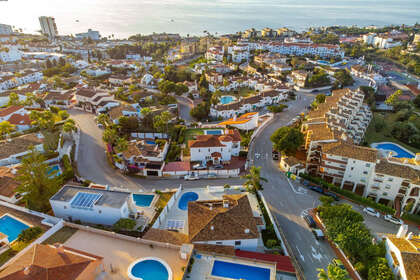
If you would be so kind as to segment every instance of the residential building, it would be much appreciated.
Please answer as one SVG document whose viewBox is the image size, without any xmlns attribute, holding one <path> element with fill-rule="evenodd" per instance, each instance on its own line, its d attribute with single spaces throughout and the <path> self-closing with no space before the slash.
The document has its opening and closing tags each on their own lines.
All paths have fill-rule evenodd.
<svg viewBox="0 0 420 280">
<path fill-rule="evenodd" d="M 388 234 L 385 237 L 386 254 L 385 256 L 392 271 L 397 279 L 406 280 L 413 280 L 420 279 L 420 236 L 412 234 L 411 232 L 407 234 L 408 229 L 407 225 L 402 225 L 396 235 Z"/>
<path fill-rule="evenodd" d="M 95 41 L 100 40 L 101 36 L 99 32 L 100 31 L 95 31 L 91 29 L 88 29 L 88 31 L 84 33 L 79 33 L 75 35 L 77 39 L 81 39 L 88 38 Z"/>
<path fill-rule="evenodd" d="M 0 279 L 24 280 L 28 279 L 39 280 L 57 279 L 64 280 L 94 280 L 99 278 L 103 270 L 102 257 L 91 254 L 80 250 L 76 250 L 58 243 L 54 245 L 35 244 L 22 254 L 20 254 L 0 272 Z"/>
<path fill-rule="evenodd" d="M 136 212 L 131 193 L 127 192 L 116 191 L 101 189 L 76 186 L 66 185 L 50 198 L 50 203 L 55 216 L 70 221 L 80 221 L 84 223 L 108 225 L 112 225 L 122 218 L 128 218 Z"/>
<path fill-rule="evenodd" d="M 389 34 L 384 34 L 378 35 L 374 33 L 369 33 L 362 36 L 364 43 L 378 48 L 385 49 L 391 48 L 402 45 L 403 44 L 399 41 L 394 42 L 394 41 L 393 37 L 388 35 Z"/>
<path fill-rule="evenodd" d="M 28 134 L 5 140 L 0 141 L 0 166 L 12 165 L 15 164 L 20 163 L 22 157 L 26 155 L 30 152 L 30 148 L 33 147 L 40 152 L 44 152 L 43 146 L 43 142 L 44 138 L 43 138 L 42 134 L 31 133 L 33 134 Z"/>
<path fill-rule="evenodd" d="M 29 112 L 22 106 L 11 106 L 4 109 L 0 110 L 0 122 L 4 121 L 8 121 L 10 124 L 14 125 L 16 130 L 18 131 L 22 131 L 27 130 L 31 128 L 31 124 L 32 122 L 29 116 Z"/>
<path fill-rule="evenodd" d="M 0 166 L 0 200 L 2 200 L 11 203 L 16 203 L 19 199 L 19 195 L 16 194 L 16 189 L 19 187 L 20 183 L 16 178 L 17 176 L 17 169 L 13 167 L 10 167 Z"/>
<path fill-rule="evenodd" d="M 213 164 L 230 163 L 232 156 L 239 156 L 241 136 L 238 130 L 231 130 L 225 129 L 221 135 L 197 135 L 195 140 L 190 140 L 188 144 L 190 151 L 190 162 L 200 162 L 207 166 L 207 162 L 211 162 Z"/>
<path fill-rule="evenodd" d="M 111 108 L 108 112 L 108 114 L 111 120 L 114 124 L 118 124 L 119 120 L 119 118 L 123 116 L 128 117 L 135 117 L 140 118 L 140 109 L 135 107 L 135 105 L 123 105 Z"/>
<path fill-rule="evenodd" d="M 141 140 L 132 140 L 128 145 L 127 149 L 120 154 L 124 162 L 121 168 L 133 169 L 145 176 L 162 176 L 162 170 L 164 165 L 164 161 L 169 148 L 169 145 L 167 141 L 163 139 L 156 140 L 152 139 L 148 140 L 145 139 Z"/>
<path fill-rule="evenodd" d="M 291 76 L 293 80 L 295 85 L 301 88 L 305 87 L 307 79 L 308 79 L 309 75 L 309 73 L 305 71 L 301 70 L 295 70 L 291 72 Z"/>
<path fill-rule="evenodd" d="M 219 123 L 218 122 L 218 126 L 231 126 L 241 130 L 245 130 L 247 131 L 252 130 L 258 127 L 259 113 L 257 112 L 250 112 L 252 113 L 247 113 L 236 117 L 236 114 L 234 117 Z"/>
<path fill-rule="evenodd" d="M 258 227 L 262 217 L 255 217 L 250 204 L 247 194 L 233 194 L 231 195 L 223 195 L 223 198 L 219 200 L 201 200 L 188 203 L 188 237 L 191 243 L 196 244 L 218 245 L 227 246 L 232 246 L 237 249 L 254 251 L 258 246 L 258 241 L 260 237 Z"/>
<path fill-rule="evenodd" d="M 108 92 L 94 88 L 81 88 L 76 91 L 73 99 L 75 100 L 75 108 L 84 110 L 90 112 L 94 112 L 95 114 L 98 110 L 100 111 L 114 107 L 119 106 L 119 102 L 115 101 L 113 96 L 111 96 Z"/>
<path fill-rule="evenodd" d="M 55 38 L 58 34 L 57 26 L 55 22 L 55 18 L 51 17 L 42 16 L 38 18 L 40 23 L 42 33 L 50 38 Z"/>
<path fill-rule="evenodd" d="M 270 28 L 267 27 L 263 29 L 262 28 L 261 33 L 262 37 L 275 37 L 277 36 L 277 32 L 274 30 Z"/>
<path fill-rule="evenodd" d="M 205 54 L 205 58 L 208 60 L 210 60 L 223 61 L 224 51 L 224 46 L 213 46 L 215 47 L 210 47 Z"/>
<path fill-rule="evenodd" d="M 118 74 L 111 74 L 108 80 L 109 80 L 110 83 L 115 86 L 122 86 L 130 83 L 131 81 L 131 80 L 130 76 L 126 75 Z"/>
<path fill-rule="evenodd" d="M 369 81 L 369 86 L 373 87 L 376 91 L 380 85 L 385 84 L 387 80 L 382 76 L 378 73 L 376 73 L 372 70 L 372 66 L 366 66 L 368 67 L 361 65 L 357 64 L 351 66 L 351 74 L 355 76 Z"/>
<path fill-rule="evenodd" d="M 12 26 L 10 25 L 4 24 L 0 24 L 0 35 L 9 35 L 13 33 Z"/>
<path fill-rule="evenodd" d="M 75 91 L 73 90 L 68 90 L 66 91 L 49 91 L 42 97 L 44 101 L 46 106 L 51 107 L 49 106 L 54 106 L 62 108 L 67 108 L 71 105 L 71 101 L 74 97 Z"/>
<path fill-rule="evenodd" d="M 22 54 L 20 50 L 19 50 L 17 46 L 9 45 L 5 45 L 1 47 L 0 48 L 0 61 L 5 63 L 10 62 L 18 61 L 22 59 Z"/>
</svg>

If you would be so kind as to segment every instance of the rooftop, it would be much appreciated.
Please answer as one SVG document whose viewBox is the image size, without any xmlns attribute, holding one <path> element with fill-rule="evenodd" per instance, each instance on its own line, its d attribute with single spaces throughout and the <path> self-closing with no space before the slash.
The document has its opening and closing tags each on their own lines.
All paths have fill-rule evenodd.
<svg viewBox="0 0 420 280">
<path fill-rule="evenodd" d="M 31 133 L 33 134 L 28 134 L 17 137 L 11 139 L 0 141 L 0 159 L 8 158 L 9 157 L 13 155 L 19 154 L 29 150 L 30 146 L 35 146 L 43 143 L 43 138 L 39 137 L 39 135 L 35 133 Z"/>
</svg>

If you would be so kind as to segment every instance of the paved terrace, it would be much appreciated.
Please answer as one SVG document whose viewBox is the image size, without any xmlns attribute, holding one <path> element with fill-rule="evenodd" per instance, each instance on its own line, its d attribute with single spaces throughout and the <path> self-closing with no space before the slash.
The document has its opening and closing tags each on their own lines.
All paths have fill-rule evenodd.
<svg viewBox="0 0 420 280">
<path fill-rule="evenodd" d="M 150 245 L 146 242 L 138 241 L 131 237 L 127 237 L 94 229 L 85 229 L 81 228 L 65 242 L 65 246 L 91 253 L 103 257 L 104 268 L 106 273 L 102 275 L 101 280 L 124 280 L 128 279 L 127 270 L 131 263 L 140 258 L 155 257 L 163 260 L 168 264 L 172 271 L 173 275 L 173 280 L 182 280 L 184 273 L 182 269 L 187 267 L 187 260 L 180 259 L 180 250 L 175 248 L 177 246 L 166 246 L 161 242 L 162 246 L 156 245 Z"/>
</svg>

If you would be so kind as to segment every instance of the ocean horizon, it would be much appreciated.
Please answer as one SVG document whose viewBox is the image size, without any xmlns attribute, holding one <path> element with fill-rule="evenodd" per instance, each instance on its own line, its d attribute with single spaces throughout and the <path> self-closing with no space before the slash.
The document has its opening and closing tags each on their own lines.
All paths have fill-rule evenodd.
<svg viewBox="0 0 420 280">
<path fill-rule="evenodd" d="M 381 0 L 338 0 L 334 1 L 324 0 L 302 0 L 298 2 L 289 0 L 174 0 L 76 0 L 72 1 L 54 0 L 10 0 L 0 2 L 0 22 L 22 28 L 24 32 L 33 33 L 40 29 L 38 20 L 38 16 L 51 16 L 55 17 L 59 34 L 64 35 L 86 32 L 88 28 L 99 31 L 103 37 L 114 34 L 116 38 L 126 38 L 131 35 L 138 34 L 150 34 L 154 32 L 178 33 L 182 35 L 203 35 L 204 30 L 217 35 L 242 31 L 252 27 L 259 29 L 266 27 L 276 28 L 287 27 L 300 31 L 313 27 L 337 25 L 352 25 L 365 26 L 374 25 L 381 26 L 393 24 L 413 24 L 420 21 L 420 5 L 419 0 Z"/>
</svg>

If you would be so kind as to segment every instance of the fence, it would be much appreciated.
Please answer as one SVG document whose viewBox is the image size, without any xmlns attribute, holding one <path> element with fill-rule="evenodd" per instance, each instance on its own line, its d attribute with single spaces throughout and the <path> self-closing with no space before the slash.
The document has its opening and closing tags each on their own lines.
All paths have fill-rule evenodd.
<svg viewBox="0 0 420 280">
<path fill-rule="evenodd" d="M 135 138 L 146 139 L 167 139 L 168 137 L 169 136 L 165 133 L 155 133 L 151 132 L 149 133 L 145 132 L 147 133 L 131 133 L 131 136 Z"/>
<path fill-rule="evenodd" d="M 40 218 L 47 219 L 55 224 L 59 222 L 62 219 L 56 218 L 58 217 L 51 216 L 47 214 L 32 210 L 3 201 L 0 201 L 0 205 L 3 206 L 13 209 L 29 214 L 40 217 Z"/>
<path fill-rule="evenodd" d="M 175 193 L 170 199 L 165 207 L 162 211 L 159 216 L 156 220 L 152 227 L 156 229 L 161 227 L 162 226 L 161 224 L 165 219 L 167 214 L 175 203 L 183 189 L 181 184 Z"/>
<path fill-rule="evenodd" d="M 298 261 L 295 256 L 283 232 L 279 226 L 279 224 L 277 220 L 272 214 L 268 205 L 262 193 L 260 191 L 258 192 L 264 205 L 266 209 L 270 219 L 273 225 L 273 227 L 277 236 L 281 241 L 282 246 L 283 250 L 287 256 L 289 256 L 296 270 L 296 276 L 298 280 L 305 280 L 303 269 Z"/>
</svg>

